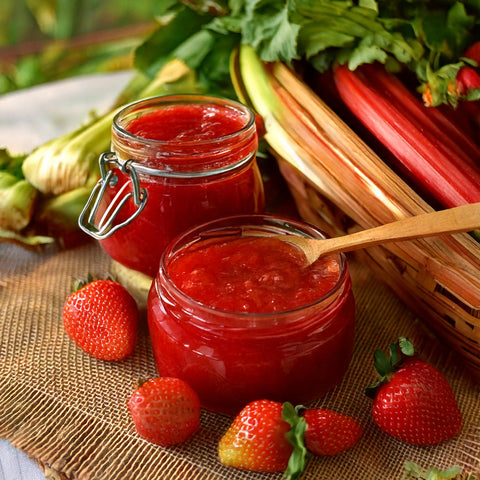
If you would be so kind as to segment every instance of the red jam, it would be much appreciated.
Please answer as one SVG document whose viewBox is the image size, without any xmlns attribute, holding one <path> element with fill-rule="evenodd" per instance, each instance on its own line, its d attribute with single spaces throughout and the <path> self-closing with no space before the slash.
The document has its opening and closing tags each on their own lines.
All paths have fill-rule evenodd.
<svg viewBox="0 0 480 480">
<path fill-rule="evenodd" d="M 340 269 L 337 259 L 333 256 L 325 257 L 309 266 L 305 267 L 305 257 L 300 250 L 292 245 L 273 238 L 251 237 L 243 237 L 236 239 L 225 239 L 213 245 L 197 246 L 185 249 L 168 265 L 168 273 L 174 284 L 183 292 L 196 301 L 217 309 L 233 312 L 264 313 L 286 311 L 305 306 L 326 295 L 337 284 L 340 274 Z"/>
<path fill-rule="evenodd" d="M 219 107 L 215 105 L 192 104 L 172 106 L 146 114 L 142 117 L 133 119 L 126 127 L 129 132 L 137 136 L 152 140 L 196 142 L 204 140 L 212 140 L 240 131 L 244 125 L 244 120 L 234 110 Z"/>
<path fill-rule="evenodd" d="M 157 273 L 160 257 L 169 241 L 178 234 L 194 225 L 225 216 L 263 212 L 264 206 L 264 195 L 262 181 L 255 157 L 257 142 L 254 114 L 241 105 L 234 102 L 206 97 L 185 95 L 173 97 L 159 97 L 134 104 L 117 115 L 112 132 L 112 148 L 121 162 L 133 159 L 140 186 L 147 191 L 147 200 L 144 208 L 134 220 L 119 229 L 109 237 L 101 240 L 101 245 L 110 257 L 128 267 L 142 272 L 152 277 Z M 132 182 L 129 176 L 118 169 L 114 169 L 118 180 L 116 184 L 108 187 L 102 197 L 99 218 L 115 200 L 116 194 L 124 195 L 132 190 Z M 115 216 L 115 226 L 125 222 L 134 214 L 138 207 L 130 200 Z"/>
<path fill-rule="evenodd" d="M 198 393 L 204 408 L 223 413 L 235 413 L 250 401 L 262 398 L 304 404 L 323 395 L 340 381 L 348 366 L 352 355 L 354 335 L 354 302 L 348 270 L 344 255 L 327 256 L 308 267 L 302 254 L 293 246 L 271 238 L 246 236 L 250 227 L 241 226 L 241 234 L 234 227 L 247 223 L 270 233 L 273 227 L 278 234 L 279 217 L 257 215 L 218 220 L 191 230 L 176 239 L 167 249 L 150 292 L 148 303 L 148 321 L 156 361 L 160 374 L 182 378 Z M 298 233 L 321 237 L 319 232 L 310 226 L 288 220 L 289 233 L 294 225 Z"/>
</svg>

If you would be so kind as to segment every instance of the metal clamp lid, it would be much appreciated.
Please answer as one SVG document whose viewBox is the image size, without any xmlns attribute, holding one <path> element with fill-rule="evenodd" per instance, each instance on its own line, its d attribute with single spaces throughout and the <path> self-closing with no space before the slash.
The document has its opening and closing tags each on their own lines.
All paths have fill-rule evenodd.
<svg viewBox="0 0 480 480">
<path fill-rule="evenodd" d="M 114 152 L 105 152 L 99 157 L 99 162 L 101 177 L 94 187 L 78 219 L 79 227 L 86 233 L 98 240 L 102 240 L 107 238 L 121 228 L 127 225 L 137 217 L 143 209 L 147 200 L 147 193 L 146 189 L 140 187 L 139 180 L 132 159 L 126 161 L 121 163 Z M 118 178 L 112 169 L 117 167 L 120 171 L 129 175 L 133 190 L 122 197 L 130 182 L 126 182 L 120 189 L 110 203 L 97 224 L 95 224 L 95 218 L 97 215 L 100 204 L 107 188 L 115 186 L 118 182 Z M 113 225 L 114 220 L 131 197 L 136 207 L 137 207 L 134 213 L 124 221 L 116 225 Z"/>
</svg>

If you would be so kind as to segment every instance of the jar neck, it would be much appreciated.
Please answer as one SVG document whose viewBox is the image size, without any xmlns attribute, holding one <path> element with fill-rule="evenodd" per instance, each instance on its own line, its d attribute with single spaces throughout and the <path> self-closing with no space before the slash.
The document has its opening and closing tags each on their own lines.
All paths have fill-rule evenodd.
<svg viewBox="0 0 480 480">
<path fill-rule="evenodd" d="M 251 160 L 255 155 L 258 145 L 254 114 L 246 107 L 236 102 L 219 98 L 194 95 L 179 95 L 152 98 L 131 104 L 119 112 L 115 117 L 112 128 L 112 149 L 121 161 L 132 160 L 151 172 L 156 171 L 177 174 L 189 174 L 227 171 Z M 158 112 L 162 113 L 163 109 L 187 108 L 193 105 L 199 108 L 210 108 L 213 116 L 218 115 L 214 122 L 221 122 L 225 115 L 235 116 L 238 129 L 216 137 L 193 139 L 185 138 L 159 139 L 140 136 L 129 131 L 129 125 L 147 115 Z M 184 116 L 188 110 L 180 110 Z"/>
</svg>

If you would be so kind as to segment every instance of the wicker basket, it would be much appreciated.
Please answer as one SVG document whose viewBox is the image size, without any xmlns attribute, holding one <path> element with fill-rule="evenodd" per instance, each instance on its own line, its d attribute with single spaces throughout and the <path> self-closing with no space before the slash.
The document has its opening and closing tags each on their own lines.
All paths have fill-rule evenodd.
<svg viewBox="0 0 480 480">
<path fill-rule="evenodd" d="M 354 230 L 371 228 L 403 218 L 434 211 L 433 207 L 387 165 L 385 161 L 323 100 L 292 70 L 282 63 L 262 63 L 250 48 L 242 49 L 232 61 L 237 95 L 264 118 L 266 130 L 265 139 L 294 198 L 300 217 L 318 226 L 331 236 L 343 234 Z M 366 249 L 360 254 L 365 264 L 388 284 L 447 345 L 461 355 L 469 369 L 480 379 L 480 243 L 467 233 L 392 243 Z M 327 89 L 322 92 L 327 99 L 331 90 Z"/>
<path fill-rule="evenodd" d="M 480 248 L 466 233 L 447 237 L 404 242 L 369 248 L 356 253 L 363 263 L 372 269 L 377 276 L 392 288 L 399 297 L 449 346 L 461 355 L 468 368 L 480 381 Z M 317 185 L 313 185 L 301 172 L 283 159 L 278 158 L 279 168 L 289 187 L 300 215 L 303 219 L 318 226 L 331 236 L 348 233 L 362 228 L 343 212 L 340 206 L 327 199 Z M 465 262 L 456 263 L 454 259 L 458 260 L 459 254 Z"/>
</svg>

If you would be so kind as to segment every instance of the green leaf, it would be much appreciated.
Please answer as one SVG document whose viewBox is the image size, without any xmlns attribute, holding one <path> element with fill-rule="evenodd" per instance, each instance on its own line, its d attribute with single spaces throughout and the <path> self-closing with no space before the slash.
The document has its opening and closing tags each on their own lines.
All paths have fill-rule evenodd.
<svg viewBox="0 0 480 480">
<path fill-rule="evenodd" d="M 372 63 L 376 61 L 383 63 L 387 62 L 387 53 L 378 46 L 374 45 L 366 45 L 360 44 L 358 47 L 354 48 L 350 55 L 348 66 L 350 70 L 354 70 L 360 65 L 366 63 Z"/>
<path fill-rule="evenodd" d="M 178 10 L 171 13 L 171 17 L 166 24 L 161 24 L 141 45 L 136 48 L 134 63 L 135 67 L 149 76 L 154 76 L 167 62 L 173 58 L 173 52 L 184 42 L 199 31 L 212 18 L 205 15 L 201 15 L 182 5 Z"/>
<path fill-rule="evenodd" d="M 284 480 L 296 480 L 302 473 L 306 466 L 309 455 L 304 443 L 305 431 L 307 426 L 304 418 L 298 414 L 303 407 L 302 406 L 294 407 L 290 402 L 285 402 L 282 407 L 282 420 L 283 420 L 290 424 L 291 428 L 286 434 L 286 436 L 293 448 L 293 450 L 289 460 L 287 468 L 284 474 Z"/>
<path fill-rule="evenodd" d="M 404 480 L 452 480 L 457 478 L 461 473 L 461 468 L 458 466 L 454 466 L 446 470 L 442 470 L 438 468 L 434 467 L 430 469 L 425 469 L 413 462 L 406 462 L 404 466 Z"/>
<path fill-rule="evenodd" d="M 373 10 L 377 13 L 378 13 L 378 5 L 376 1 L 374 0 L 359 0 L 359 6 L 365 8 L 367 8 Z"/>
<path fill-rule="evenodd" d="M 238 39 L 236 35 L 233 34 L 215 39 L 215 48 L 209 52 L 197 69 L 198 78 L 199 82 L 206 92 L 218 95 L 222 95 L 226 97 L 235 98 L 235 94 L 231 80 L 230 73 L 230 59 L 232 52 L 238 44 Z"/>
<path fill-rule="evenodd" d="M 349 33 L 328 30 L 318 29 L 318 24 L 310 23 L 301 28 L 299 35 L 299 47 L 301 52 L 305 55 L 307 59 L 331 47 L 338 47 L 353 46 L 355 39 L 355 37 Z"/>
<path fill-rule="evenodd" d="M 242 25 L 242 43 L 253 46 L 263 61 L 274 61 L 279 60 L 290 64 L 293 59 L 299 58 L 297 51 L 297 38 L 300 26 L 291 22 L 289 15 L 289 7 L 290 1 L 284 2 L 280 2 L 276 0 L 264 1 L 266 2 L 256 1 L 247 2 L 246 13 Z"/>
<path fill-rule="evenodd" d="M 375 350 L 374 355 L 374 364 L 376 369 L 378 373 L 381 377 L 385 377 L 387 374 L 391 372 L 391 365 L 390 361 L 381 350 Z"/>
<path fill-rule="evenodd" d="M 475 101 L 480 100 L 480 89 L 469 89 L 466 96 L 465 97 L 466 100 L 471 101 Z"/>
<path fill-rule="evenodd" d="M 415 352 L 413 343 L 408 339 L 405 337 L 400 337 L 398 343 L 400 349 L 403 354 L 409 356 L 413 356 Z"/>
<path fill-rule="evenodd" d="M 215 36 L 212 32 L 205 30 L 200 30 L 194 34 L 182 43 L 175 49 L 172 52 L 172 56 L 174 56 L 185 61 L 185 62 L 190 68 L 195 69 L 199 66 L 208 54 L 214 49 L 216 42 Z"/>
</svg>

